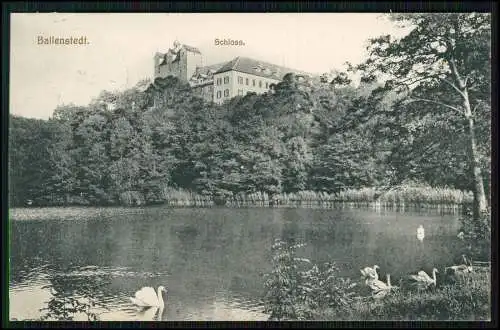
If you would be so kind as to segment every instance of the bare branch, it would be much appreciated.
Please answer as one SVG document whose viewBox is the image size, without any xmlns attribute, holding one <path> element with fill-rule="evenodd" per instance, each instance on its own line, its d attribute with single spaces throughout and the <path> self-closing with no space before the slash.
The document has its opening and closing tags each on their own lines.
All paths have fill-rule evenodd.
<svg viewBox="0 0 500 330">
<path fill-rule="evenodd" d="M 419 78 L 417 77 L 411 76 L 406 79 L 399 82 L 399 84 L 411 85 L 421 81 L 437 77 L 437 75 L 427 75 L 429 76 L 424 76 Z M 411 81 L 412 79 L 416 79 L 412 81 Z"/>
<path fill-rule="evenodd" d="M 412 100 L 409 101 L 409 103 L 414 103 L 412 102 L 420 101 L 432 103 L 440 105 L 448 108 L 453 110 L 458 113 L 458 114 L 463 115 L 463 112 L 458 108 L 441 102 L 433 100 L 412 97 Z"/>
<path fill-rule="evenodd" d="M 473 116 L 474 116 L 478 107 L 482 104 L 484 103 L 482 101 L 478 101 L 478 103 L 476 104 L 471 112 Z"/>
<path fill-rule="evenodd" d="M 473 109 L 472 112 L 473 117 L 479 105 L 479 103 L 477 104 L 476 105 Z"/>
<path fill-rule="evenodd" d="M 479 84 L 475 83 L 468 87 L 468 90 L 471 91 L 471 90 L 474 91 L 480 91 L 477 89 L 478 85 Z"/>
<path fill-rule="evenodd" d="M 441 80 L 445 82 L 452 87 L 464 98 L 465 98 L 465 94 L 456 86 L 451 82 L 444 78 L 438 78 Z"/>
</svg>

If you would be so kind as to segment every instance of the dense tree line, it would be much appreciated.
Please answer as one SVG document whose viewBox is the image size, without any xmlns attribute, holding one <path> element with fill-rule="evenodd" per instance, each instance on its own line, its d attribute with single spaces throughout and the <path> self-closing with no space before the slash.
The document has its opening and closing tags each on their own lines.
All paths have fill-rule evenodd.
<svg viewBox="0 0 500 330">
<path fill-rule="evenodd" d="M 429 102 L 409 102 L 409 96 L 401 92 L 402 78 L 382 82 L 372 75 L 385 64 L 393 70 L 392 74 L 409 77 L 413 62 L 388 65 L 387 58 L 405 58 L 401 50 L 411 46 L 402 42 L 396 43 L 383 39 L 372 41 L 372 56 L 364 65 L 355 68 L 364 72 L 362 83 L 355 87 L 343 72 L 311 79 L 289 73 L 269 94 L 239 96 L 222 105 L 205 102 L 174 77 L 141 82 L 133 88 L 119 92 L 103 92 L 86 107 L 66 105 L 57 108 L 49 121 L 10 116 L 9 149 L 9 198 L 11 205 L 22 205 L 28 200 L 45 205 L 90 204 L 154 203 L 164 201 L 167 191 L 184 189 L 220 198 L 240 193 L 265 192 L 269 194 L 307 190 L 335 192 L 348 188 L 389 187 L 409 180 L 476 191 L 478 186 L 477 167 L 482 171 L 481 181 L 487 189 L 489 184 L 490 108 L 489 93 L 483 92 L 488 81 L 489 49 L 475 45 L 478 54 L 467 54 L 480 64 L 464 64 L 481 70 L 468 69 L 476 91 L 468 89 L 468 98 L 474 107 L 474 124 L 471 131 L 469 117 L 456 115 L 455 107 Z M 439 99 L 439 103 L 461 102 L 459 94 L 444 81 L 453 71 L 442 71 L 436 77 L 412 89 L 411 97 Z M 473 131 L 475 149 L 466 147 Z M 379 48 L 384 42 L 391 44 L 393 48 Z M 480 43 L 464 35 L 465 42 Z M 421 49 L 427 49 L 425 42 L 419 39 Z M 455 24 L 450 19 L 442 24 Z"/>
</svg>

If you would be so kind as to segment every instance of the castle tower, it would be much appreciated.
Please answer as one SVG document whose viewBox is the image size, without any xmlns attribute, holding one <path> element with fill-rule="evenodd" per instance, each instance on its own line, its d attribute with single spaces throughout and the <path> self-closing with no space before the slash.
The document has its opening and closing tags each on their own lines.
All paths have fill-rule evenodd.
<svg viewBox="0 0 500 330">
<path fill-rule="evenodd" d="M 197 48 L 182 44 L 176 40 L 171 48 L 164 54 L 157 52 L 154 57 L 154 77 L 156 78 L 161 77 L 174 76 L 187 83 L 196 71 L 196 68 L 202 66 L 202 54 Z"/>
</svg>

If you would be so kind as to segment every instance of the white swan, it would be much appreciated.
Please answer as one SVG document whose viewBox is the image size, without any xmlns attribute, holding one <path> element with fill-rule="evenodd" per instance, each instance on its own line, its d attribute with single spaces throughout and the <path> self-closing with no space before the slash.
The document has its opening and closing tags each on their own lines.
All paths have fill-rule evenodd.
<svg viewBox="0 0 500 330">
<path fill-rule="evenodd" d="M 390 274 L 386 274 L 387 284 L 379 280 L 367 280 L 367 283 L 372 290 L 372 295 L 374 299 L 380 299 L 386 296 L 391 290 L 391 289 L 396 288 L 391 285 L 390 278 Z"/>
<path fill-rule="evenodd" d="M 471 262 L 467 259 L 465 255 L 462 255 L 463 260 L 465 264 L 450 266 L 445 268 L 445 273 L 449 275 L 456 275 L 468 273 L 472 272 L 473 270 Z"/>
<path fill-rule="evenodd" d="M 157 290 L 157 295 L 152 287 L 144 287 L 135 293 L 135 297 L 130 297 L 131 302 L 136 305 L 142 307 L 157 307 L 164 308 L 164 302 L 162 292 L 167 292 L 164 286 L 159 286 Z"/>
<path fill-rule="evenodd" d="M 138 319 L 138 320 L 142 320 L 147 321 L 151 320 L 156 321 L 154 320 L 161 321 L 162 317 L 164 308 L 165 307 L 162 306 L 158 307 L 150 307 L 137 313 Z"/>
<path fill-rule="evenodd" d="M 390 275 L 386 275 L 388 276 L 388 284 L 387 284 L 380 280 L 376 279 L 368 279 L 366 282 L 369 287 L 374 291 L 384 290 L 389 288 L 390 286 Z"/>
<path fill-rule="evenodd" d="M 369 277 L 372 279 L 378 280 L 379 276 L 378 277 L 377 269 L 379 269 L 379 267 L 378 265 L 374 265 L 373 268 L 369 267 L 365 267 L 365 268 L 360 270 L 361 273 L 363 278 L 365 277 Z"/>
<path fill-rule="evenodd" d="M 417 239 L 422 242 L 425 236 L 425 231 L 422 225 L 420 225 L 417 230 Z"/>
<path fill-rule="evenodd" d="M 432 284 L 436 287 L 436 273 L 438 273 L 438 270 L 434 267 L 432 273 L 433 277 L 432 278 L 424 271 L 422 270 L 417 273 L 417 275 L 410 275 L 410 278 L 418 283 L 426 286 L 426 287 Z"/>
</svg>

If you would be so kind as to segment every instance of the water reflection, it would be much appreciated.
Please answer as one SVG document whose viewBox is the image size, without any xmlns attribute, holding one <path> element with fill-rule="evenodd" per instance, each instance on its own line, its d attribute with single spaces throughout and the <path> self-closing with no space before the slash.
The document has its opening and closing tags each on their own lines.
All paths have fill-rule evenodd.
<svg viewBox="0 0 500 330">
<path fill-rule="evenodd" d="M 48 283 L 32 281 L 28 283 L 22 283 L 18 286 L 13 288 L 11 287 L 9 291 L 9 316 L 11 320 L 38 320 L 41 314 L 39 310 L 45 306 L 44 305 L 52 296 L 49 288 L 44 286 Z"/>
<path fill-rule="evenodd" d="M 429 273 L 433 267 L 446 265 L 461 256 L 460 242 L 456 237 L 458 225 L 455 215 L 421 215 L 412 213 L 376 212 L 370 210 L 276 209 L 170 209 L 157 207 L 140 210 L 111 210 L 82 212 L 69 209 L 66 219 L 61 211 L 49 210 L 55 219 L 38 219 L 32 213 L 12 222 L 10 298 L 10 318 L 29 319 L 42 317 L 39 308 L 47 307 L 47 301 L 62 301 L 69 297 L 92 303 L 92 312 L 104 320 L 132 320 L 160 318 L 164 320 L 266 320 L 260 300 L 263 289 L 262 274 L 270 270 L 270 247 L 274 239 L 279 237 L 289 241 L 305 241 L 304 256 L 317 263 L 335 261 L 344 276 L 359 278 L 359 269 L 367 265 L 379 264 L 381 278 L 389 271 L 395 282 L 399 276 L 422 269 Z M 166 285 L 168 293 L 164 310 L 137 310 L 128 300 L 140 287 Z M 419 243 L 414 233 L 420 223 L 426 228 L 425 240 Z M 52 304 L 53 309 L 60 309 L 62 305 Z M 22 210 L 16 210 L 12 215 L 19 215 Z M 39 210 L 41 218 L 48 215 Z"/>
</svg>

